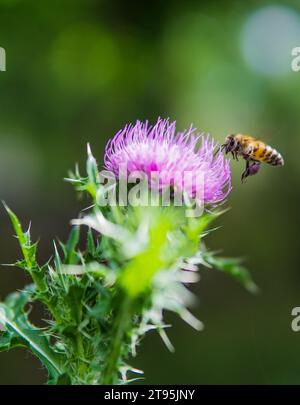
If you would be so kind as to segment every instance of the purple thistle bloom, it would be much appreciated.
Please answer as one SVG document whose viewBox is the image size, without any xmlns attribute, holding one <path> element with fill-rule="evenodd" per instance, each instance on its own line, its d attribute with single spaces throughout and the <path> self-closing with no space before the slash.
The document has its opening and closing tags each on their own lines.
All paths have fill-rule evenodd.
<svg viewBox="0 0 300 405">
<path fill-rule="evenodd" d="M 215 204 L 225 199 L 231 190 L 231 175 L 229 161 L 225 159 L 220 149 L 216 149 L 218 145 L 213 139 L 203 134 L 195 133 L 196 129 L 192 127 L 182 132 L 176 133 L 176 122 L 171 122 L 167 119 L 159 119 L 154 126 L 150 126 L 148 122 L 143 123 L 138 120 L 135 125 L 129 124 L 122 129 L 107 143 L 104 158 L 105 168 L 118 176 L 120 172 L 120 167 L 126 166 L 128 175 L 136 171 L 145 173 L 149 180 L 154 173 L 159 173 L 160 188 L 167 186 L 173 186 L 186 192 L 193 197 L 197 192 L 195 179 L 200 173 L 203 177 L 203 183 L 204 203 L 209 204 Z M 187 172 L 192 173 L 192 180 L 178 184 L 176 174 L 181 174 L 182 180 Z"/>
</svg>

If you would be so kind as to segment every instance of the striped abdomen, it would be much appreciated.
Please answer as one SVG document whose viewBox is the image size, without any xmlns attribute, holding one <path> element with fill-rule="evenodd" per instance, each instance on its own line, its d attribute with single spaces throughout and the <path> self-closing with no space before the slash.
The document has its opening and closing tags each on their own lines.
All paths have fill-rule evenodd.
<svg viewBox="0 0 300 405">
<path fill-rule="evenodd" d="M 252 144 L 253 148 L 251 155 L 251 157 L 255 160 L 257 160 L 275 166 L 282 166 L 284 165 L 284 161 L 280 153 L 270 146 L 261 141 L 255 141 L 253 145 Z"/>
</svg>

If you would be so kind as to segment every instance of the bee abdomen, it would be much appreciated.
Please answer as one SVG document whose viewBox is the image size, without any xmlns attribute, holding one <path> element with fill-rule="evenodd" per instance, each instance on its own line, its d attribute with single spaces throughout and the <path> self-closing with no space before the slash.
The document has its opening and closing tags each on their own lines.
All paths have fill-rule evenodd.
<svg viewBox="0 0 300 405">
<path fill-rule="evenodd" d="M 270 147 L 266 147 L 266 152 L 262 158 L 263 161 L 271 165 L 276 166 L 282 166 L 284 165 L 284 161 L 283 158 L 279 152 L 274 149 Z"/>
</svg>

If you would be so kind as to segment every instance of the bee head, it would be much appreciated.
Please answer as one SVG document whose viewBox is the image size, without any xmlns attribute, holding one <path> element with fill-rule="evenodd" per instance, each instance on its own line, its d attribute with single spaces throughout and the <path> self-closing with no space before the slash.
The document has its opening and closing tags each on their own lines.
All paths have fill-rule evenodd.
<svg viewBox="0 0 300 405">
<path fill-rule="evenodd" d="M 225 142 L 221 147 L 222 150 L 225 149 L 225 152 L 226 154 L 232 151 L 236 148 L 237 144 L 237 142 L 233 133 L 232 135 L 230 135 L 226 136 L 225 141 Z"/>
</svg>

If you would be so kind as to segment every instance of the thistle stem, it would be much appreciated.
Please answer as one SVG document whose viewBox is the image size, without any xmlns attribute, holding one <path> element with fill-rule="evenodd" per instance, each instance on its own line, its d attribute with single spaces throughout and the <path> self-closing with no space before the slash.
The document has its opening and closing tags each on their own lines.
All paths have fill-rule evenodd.
<svg viewBox="0 0 300 405">
<path fill-rule="evenodd" d="M 122 296 L 124 297 L 120 300 L 119 311 L 116 316 L 113 327 L 112 331 L 112 335 L 110 344 L 108 348 L 102 377 L 102 385 L 116 384 L 118 380 L 119 363 L 122 352 L 122 346 L 124 343 L 124 338 L 127 331 L 128 324 L 130 320 L 130 314 L 131 300 L 126 296 Z"/>
</svg>

